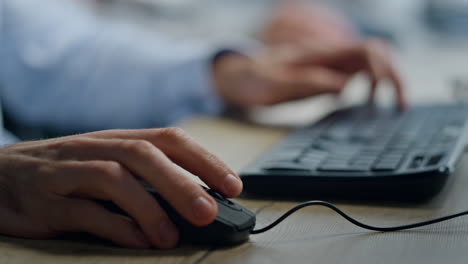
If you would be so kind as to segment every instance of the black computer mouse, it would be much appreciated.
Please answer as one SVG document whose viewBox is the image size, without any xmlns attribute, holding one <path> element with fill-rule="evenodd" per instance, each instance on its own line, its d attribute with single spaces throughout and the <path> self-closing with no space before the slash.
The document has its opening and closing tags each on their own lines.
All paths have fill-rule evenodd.
<svg viewBox="0 0 468 264">
<path fill-rule="evenodd" d="M 256 218 L 253 212 L 239 204 L 226 198 L 221 194 L 211 189 L 204 188 L 206 192 L 214 198 L 218 206 L 218 214 L 214 222 L 206 226 L 198 227 L 191 224 L 182 217 L 172 208 L 170 204 L 166 201 L 152 188 L 144 184 L 145 188 L 159 203 L 166 212 L 170 218 L 177 227 L 180 233 L 180 238 L 179 243 L 184 244 L 193 244 L 219 246 L 229 246 L 239 244 L 247 240 L 256 223 Z M 97 201 L 109 210 L 116 213 L 127 215 L 123 210 L 110 201 Z"/>
</svg>

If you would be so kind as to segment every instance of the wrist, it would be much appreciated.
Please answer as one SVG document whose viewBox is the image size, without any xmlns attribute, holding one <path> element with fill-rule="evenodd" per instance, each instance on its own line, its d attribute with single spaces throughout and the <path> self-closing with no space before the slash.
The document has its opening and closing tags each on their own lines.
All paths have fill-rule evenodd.
<svg viewBox="0 0 468 264">
<path fill-rule="evenodd" d="M 231 107 L 237 107 L 242 106 L 242 102 L 238 100 L 236 91 L 240 84 L 242 86 L 242 81 L 247 79 L 250 71 L 251 59 L 246 56 L 236 52 L 226 51 L 227 52 L 222 52 L 213 59 L 213 80 L 216 91 L 226 104 Z"/>
</svg>

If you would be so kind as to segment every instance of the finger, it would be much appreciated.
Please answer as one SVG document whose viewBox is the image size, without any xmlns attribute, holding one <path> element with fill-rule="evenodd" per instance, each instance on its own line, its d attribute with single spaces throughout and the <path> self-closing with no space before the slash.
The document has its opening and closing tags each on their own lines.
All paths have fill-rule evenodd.
<svg viewBox="0 0 468 264">
<path fill-rule="evenodd" d="M 198 143 L 182 130 L 178 128 L 169 128 L 167 129 L 139 130 L 127 131 L 112 131 L 112 138 L 140 140 L 146 140 L 158 148 L 171 159 L 175 163 L 199 177 L 210 187 L 219 191 L 228 197 L 234 197 L 240 194 L 242 190 L 242 182 L 235 172 L 231 169 L 220 159 L 211 153 Z M 101 135 L 96 136 L 101 137 Z"/>
<path fill-rule="evenodd" d="M 363 56 L 367 58 L 366 60 L 367 70 L 370 81 L 370 85 L 369 98 L 368 102 L 371 104 L 375 104 L 375 99 L 376 91 L 380 81 L 384 78 L 385 74 L 385 72 L 384 67 L 380 65 L 379 61 L 377 60 L 373 54 L 373 52 L 372 48 L 368 48 L 363 50 Z"/>
<path fill-rule="evenodd" d="M 370 105 L 374 105 L 375 103 L 376 90 L 377 88 L 378 82 L 374 80 L 371 80 L 370 90 L 369 93 L 368 102 Z"/>
<path fill-rule="evenodd" d="M 112 201 L 134 219 L 139 225 L 154 247 L 161 248 L 172 248 L 177 244 L 179 235 L 177 230 L 157 201 L 149 194 L 127 169 L 123 167 L 118 163 L 110 161 L 88 161 L 86 162 L 69 162 L 63 163 L 64 168 L 63 175 L 54 181 L 61 185 L 58 189 L 62 195 L 77 195 L 95 199 L 108 200 Z"/>
<path fill-rule="evenodd" d="M 148 248 L 150 245 L 145 236 L 139 229 L 137 225 L 130 219 L 123 216 L 111 213 L 94 202 L 87 200 L 65 198 L 61 198 L 54 207 L 57 209 L 51 211 L 49 215 L 53 230 L 64 232 L 87 232 L 111 241 L 123 247 L 138 248 Z"/>
<path fill-rule="evenodd" d="M 352 46 L 346 45 L 327 45 L 321 49 L 304 47 L 296 49 L 294 56 L 288 56 L 289 60 L 293 61 L 300 65 L 323 65 L 332 69 L 337 62 L 339 64 L 338 69 L 344 67 L 344 72 L 348 72 L 352 74 L 362 71 L 367 72 L 371 82 L 371 87 L 369 97 L 371 102 L 374 100 L 376 89 L 378 85 L 382 80 L 387 79 L 391 81 L 395 88 L 397 97 L 397 101 L 400 109 L 406 108 L 406 103 L 403 91 L 403 87 L 401 79 L 391 61 L 392 61 L 386 45 L 379 41 L 374 40 Z"/>
<path fill-rule="evenodd" d="M 374 43 L 372 42 L 362 46 L 362 57 L 365 61 L 363 70 L 367 71 L 370 76 L 371 82 L 374 94 L 379 82 L 385 78 L 387 69 L 386 58 L 383 57 L 381 49 L 380 44 Z"/>
<path fill-rule="evenodd" d="M 390 78 L 392 81 L 395 88 L 397 99 L 398 106 L 400 110 L 405 110 L 408 106 L 405 95 L 404 94 L 404 86 L 399 74 L 398 74 L 394 68 L 391 68 L 389 72 L 390 76 Z"/>
<path fill-rule="evenodd" d="M 159 150 L 153 145 L 147 141 L 141 140 L 130 140 L 86 138 L 82 137 L 69 142 L 62 147 L 66 149 L 61 156 L 69 156 L 69 159 L 90 160 L 101 160 L 114 161 L 121 164 L 129 170 L 131 174 L 142 179 L 149 184 L 163 197 L 173 206 L 176 211 L 193 224 L 199 226 L 207 225 L 213 221 L 217 214 L 217 205 L 213 198 L 203 190 L 200 186 L 187 176 L 186 172 L 176 165 Z"/>
<path fill-rule="evenodd" d="M 201 178 L 207 185 L 219 191 L 228 197 L 234 197 L 240 194 L 242 190 L 242 182 L 233 170 L 228 167 L 223 161 L 200 145 L 186 133 L 182 130 L 177 128 L 163 129 L 156 137 L 145 131 L 145 140 L 150 142 L 161 150 L 173 161 L 180 166 Z"/>
<path fill-rule="evenodd" d="M 382 53 L 382 44 L 377 41 L 370 41 L 365 43 L 361 43 L 354 45 L 341 45 L 330 43 L 322 43 L 322 45 L 307 47 L 300 47 L 296 49 L 294 54 L 288 58 L 292 61 L 296 61 L 296 64 L 303 65 L 320 65 L 331 68 L 335 68 L 350 74 L 354 74 L 361 71 L 365 71 L 374 80 L 380 81 L 385 74 L 386 66 L 386 59 Z"/>
<path fill-rule="evenodd" d="M 400 109 L 405 109 L 406 105 L 405 99 L 403 91 L 403 85 L 400 76 L 392 63 L 392 59 L 389 51 L 386 45 L 382 42 L 378 40 L 368 42 L 370 43 L 367 45 L 368 56 L 370 61 L 373 61 L 373 66 L 376 70 L 377 74 L 374 78 L 374 80 L 378 80 L 387 79 L 392 82 L 396 92 L 397 99 L 397 103 Z"/>
</svg>

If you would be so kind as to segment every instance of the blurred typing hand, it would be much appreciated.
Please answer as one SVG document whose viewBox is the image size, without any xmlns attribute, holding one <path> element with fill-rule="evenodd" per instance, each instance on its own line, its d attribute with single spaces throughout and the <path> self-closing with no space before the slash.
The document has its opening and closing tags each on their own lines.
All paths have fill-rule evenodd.
<svg viewBox="0 0 468 264">
<path fill-rule="evenodd" d="M 270 105 L 304 98 L 322 94 L 333 94 L 340 93 L 345 87 L 348 81 L 356 74 L 362 72 L 368 75 L 371 83 L 371 99 L 378 84 L 381 80 L 389 80 L 395 88 L 398 106 L 403 109 L 406 105 L 403 90 L 403 86 L 398 73 L 393 64 L 388 50 L 385 44 L 377 40 L 372 40 L 344 45 L 318 41 L 284 44 L 267 48 L 262 52 L 254 56 L 249 57 L 234 53 L 222 56 L 214 63 L 214 78 L 218 92 L 228 104 L 240 107 L 247 107 L 257 105 Z"/>
</svg>

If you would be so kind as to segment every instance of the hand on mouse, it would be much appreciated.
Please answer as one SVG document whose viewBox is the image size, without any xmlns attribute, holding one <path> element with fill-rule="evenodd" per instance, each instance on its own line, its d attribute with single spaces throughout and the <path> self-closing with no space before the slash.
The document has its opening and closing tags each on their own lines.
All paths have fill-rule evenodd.
<svg viewBox="0 0 468 264">
<path fill-rule="evenodd" d="M 242 183 L 236 174 L 225 164 L 198 144 L 179 128 L 132 130 L 110 130 L 47 140 L 25 142 L 5 147 L 0 150 L 0 233 L 15 236 L 31 238 L 50 238 L 65 232 L 88 232 L 112 241 L 124 247 L 147 248 L 147 247 L 170 248 L 176 246 L 179 233 L 153 197 L 144 190 L 137 179 L 142 179 L 150 185 L 160 194 L 184 217 L 193 224 L 199 226 L 206 225 L 213 221 L 217 214 L 216 201 L 184 173 L 183 168 L 198 176 L 212 188 L 219 191 L 228 197 L 238 196 L 242 189 Z M 127 212 L 132 218 L 126 217 L 109 212 L 92 200 L 97 199 L 110 200 Z"/>
<path fill-rule="evenodd" d="M 217 90 L 226 103 L 238 107 L 244 108 L 257 105 L 270 105 L 304 98 L 322 94 L 333 94 L 340 93 L 345 87 L 348 81 L 356 74 L 362 72 L 368 75 L 371 83 L 371 97 L 372 99 L 379 81 L 389 80 L 395 88 L 397 97 L 397 102 L 400 108 L 405 108 L 406 104 L 403 91 L 403 85 L 397 70 L 393 65 L 391 57 L 387 47 L 383 42 L 376 40 L 371 40 L 354 44 L 345 45 L 316 42 L 311 43 L 289 44 L 280 45 L 267 48 L 259 54 L 250 57 L 235 53 L 229 53 L 218 58 L 214 63 L 214 78 Z"/>
</svg>

